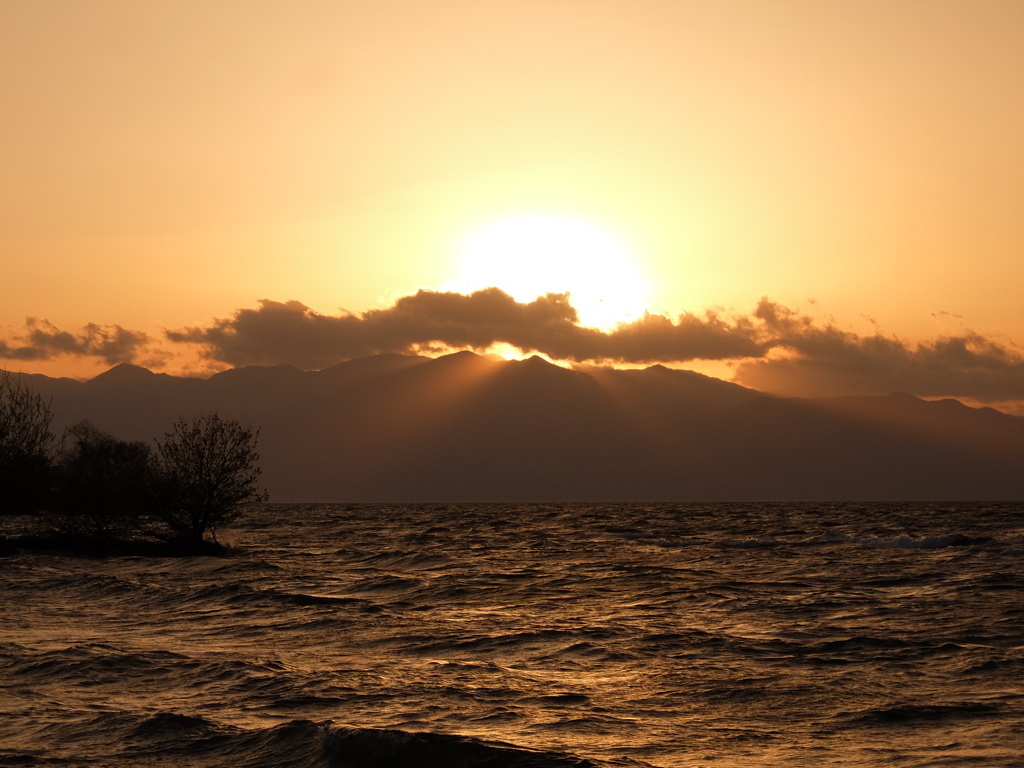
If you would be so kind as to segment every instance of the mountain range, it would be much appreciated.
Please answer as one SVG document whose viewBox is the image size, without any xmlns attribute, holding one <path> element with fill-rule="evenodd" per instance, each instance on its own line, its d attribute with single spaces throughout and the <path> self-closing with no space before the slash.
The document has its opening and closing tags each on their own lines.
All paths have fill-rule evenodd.
<svg viewBox="0 0 1024 768">
<path fill-rule="evenodd" d="M 22 380 L 50 401 L 56 431 L 84 419 L 122 439 L 148 442 L 168 432 L 176 419 L 213 411 L 258 427 L 263 478 L 272 500 L 351 502 L 567 501 L 1024 500 L 1024 418 L 948 400 L 926 401 L 907 394 L 810 399 L 780 398 L 692 372 L 655 366 L 641 370 L 565 369 L 536 357 L 510 362 L 462 352 L 436 358 L 384 355 L 355 359 L 315 372 L 287 366 L 232 368 L 206 379 L 176 377 L 122 364 L 86 382 L 23 373 Z"/>
</svg>

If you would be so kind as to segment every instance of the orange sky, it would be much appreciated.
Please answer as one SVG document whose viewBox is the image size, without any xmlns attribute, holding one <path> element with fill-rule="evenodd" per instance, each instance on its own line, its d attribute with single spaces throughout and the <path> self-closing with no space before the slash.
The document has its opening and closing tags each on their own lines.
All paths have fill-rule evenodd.
<svg viewBox="0 0 1024 768">
<path fill-rule="evenodd" d="M 1024 5 L 1016 0 L 826 1 L 814 0 L 608 0 L 268 1 L 37 0 L 0 6 L 0 253 L 3 259 L 0 363 L 14 369 L 88 377 L 110 365 L 95 342 L 116 325 L 148 338 L 128 357 L 176 372 L 205 349 L 209 366 L 247 361 L 209 350 L 209 336 L 171 343 L 163 331 L 207 328 L 263 301 L 296 301 L 325 316 L 385 309 L 419 289 L 471 290 L 460 283 L 459 245 L 473 229 L 513 216 L 540 213 L 588 221 L 621 241 L 647 284 L 646 308 L 671 319 L 715 309 L 731 323 L 755 322 L 771 360 L 819 354 L 779 336 L 795 333 L 754 314 L 762 297 L 865 351 L 865 338 L 895 339 L 913 354 L 960 338 L 982 369 L 996 359 L 1020 385 L 1024 317 Z M 921 394 L 977 397 L 950 383 Z M 48 352 L 33 341 L 32 328 L 48 333 Z M 720 366 L 758 361 L 719 354 Z"/>
</svg>

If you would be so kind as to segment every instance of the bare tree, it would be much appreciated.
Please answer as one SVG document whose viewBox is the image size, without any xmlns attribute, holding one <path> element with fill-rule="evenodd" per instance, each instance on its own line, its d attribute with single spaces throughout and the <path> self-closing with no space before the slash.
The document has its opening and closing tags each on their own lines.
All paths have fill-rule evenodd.
<svg viewBox="0 0 1024 768">
<path fill-rule="evenodd" d="M 259 456 L 255 449 L 259 430 L 241 426 L 236 420 L 223 419 L 216 414 L 206 414 L 189 421 L 181 419 L 157 446 L 162 484 L 158 515 L 174 537 L 192 543 L 200 543 L 208 531 L 215 541 L 218 529 L 236 519 L 244 505 L 267 500 L 267 493 L 258 487 Z"/>
<path fill-rule="evenodd" d="M 48 401 L 27 387 L 19 378 L 15 379 L 5 370 L 0 377 L 0 512 L 16 512 L 35 511 L 43 500 L 48 489 L 50 471 L 55 449 L 54 434 L 49 430 L 52 417 Z"/>
</svg>

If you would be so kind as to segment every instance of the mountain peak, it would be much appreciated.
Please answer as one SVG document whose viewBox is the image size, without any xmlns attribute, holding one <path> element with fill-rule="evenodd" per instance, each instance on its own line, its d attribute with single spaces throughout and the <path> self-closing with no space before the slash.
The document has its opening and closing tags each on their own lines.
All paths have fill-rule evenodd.
<svg viewBox="0 0 1024 768">
<path fill-rule="evenodd" d="M 536 354 L 522 360 L 516 361 L 511 361 L 517 363 L 535 368 L 548 367 L 553 367 L 552 363 Z"/>
<path fill-rule="evenodd" d="M 98 375 L 87 383 L 97 383 L 108 384 L 112 383 L 123 384 L 139 382 L 149 380 L 158 375 L 146 368 L 128 363 L 121 363 Z"/>
</svg>

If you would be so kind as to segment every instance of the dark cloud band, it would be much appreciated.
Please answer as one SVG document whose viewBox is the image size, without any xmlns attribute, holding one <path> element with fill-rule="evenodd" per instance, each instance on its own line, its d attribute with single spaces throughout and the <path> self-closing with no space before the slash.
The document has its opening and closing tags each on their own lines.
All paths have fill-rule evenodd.
<svg viewBox="0 0 1024 768">
<path fill-rule="evenodd" d="M 423 290 L 400 299 L 391 307 L 354 315 L 329 316 L 320 314 L 295 301 L 285 303 L 263 300 L 258 309 L 240 309 L 231 319 L 221 320 L 206 328 L 192 328 L 167 333 L 171 341 L 200 344 L 208 357 L 233 365 L 289 363 L 305 368 L 322 368 L 347 359 L 370 354 L 408 352 L 422 345 L 441 343 L 453 348 L 485 349 L 497 343 L 506 343 L 526 352 L 540 352 L 559 360 L 634 363 L 753 357 L 762 355 L 766 348 L 756 338 L 756 329 L 746 320 L 732 324 L 710 313 L 702 318 L 687 314 L 674 322 L 660 315 L 649 315 L 608 332 L 581 326 L 567 294 L 550 294 L 522 304 L 495 287 L 467 294 Z"/>
<path fill-rule="evenodd" d="M 750 316 L 725 318 L 711 311 L 701 316 L 685 313 L 674 319 L 654 313 L 607 331 L 581 326 L 567 294 L 550 294 L 522 304 L 495 287 L 467 294 L 423 290 L 398 300 L 393 306 L 356 315 L 323 316 L 298 302 L 261 301 L 258 309 L 244 309 L 207 327 L 168 332 L 170 341 L 200 345 L 207 358 L 232 365 L 287 363 L 315 370 L 355 357 L 378 353 L 406 353 L 431 345 L 484 350 L 497 342 L 567 361 L 631 364 L 680 363 L 695 360 L 740 360 L 736 380 L 751 387 L 788 394 L 882 393 L 906 391 L 925 396 L 969 397 L 989 402 L 1024 398 L 1024 359 L 1018 351 L 971 331 L 914 345 L 882 335 L 860 336 L 817 321 L 764 298 Z"/>
<path fill-rule="evenodd" d="M 0 340 L 0 358 L 23 361 L 42 361 L 65 355 L 98 358 L 111 365 L 135 361 L 142 350 L 153 341 L 143 332 L 126 329 L 118 325 L 103 326 L 91 323 L 85 326 L 78 335 L 62 331 L 47 320 L 28 317 L 24 334 L 11 341 Z"/>
<path fill-rule="evenodd" d="M 1024 358 L 1018 348 L 970 331 L 913 344 L 879 334 L 861 336 L 821 322 L 764 298 L 749 316 L 685 313 L 674 319 L 653 313 L 606 331 L 582 326 L 567 294 L 550 294 L 522 303 L 495 287 L 467 294 L 423 290 L 397 300 L 392 306 L 356 314 L 323 315 L 296 301 L 260 301 L 258 307 L 237 310 L 231 318 L 217 320 L 206 326 L 167 331 L 166 337 L 172 344 L 195 346 L 207 360 L 229 366 L 291 364 L 304 369 L 320 369 L 353 358 L 382 353 L 410 353 L 435 349 L 484 349 L 500 343 L 566 361 L 609 364 L 676 364 L 696 360 L 737 360 L 735 381 L 761 390 L 791 395 L 874 394 L 904 391 L 921 396 L 969 397 L 986 403 L 1024 399 Z M 115 326 L 87 325 L 78 335 L 62 331 L 45 320 L 29 319 L 24 333 L 11 342 L 0 341 L 0 359 L 42 361 L 64 355 L 96 357 L 110 364 L 129 362 L 160 363 L 160 349 L 147 334 Z"/>
</svg>

